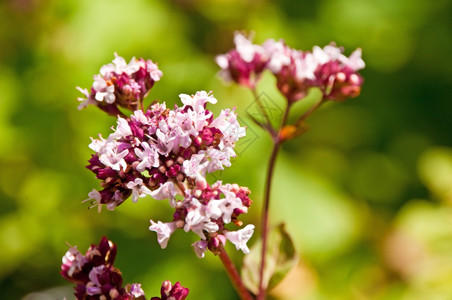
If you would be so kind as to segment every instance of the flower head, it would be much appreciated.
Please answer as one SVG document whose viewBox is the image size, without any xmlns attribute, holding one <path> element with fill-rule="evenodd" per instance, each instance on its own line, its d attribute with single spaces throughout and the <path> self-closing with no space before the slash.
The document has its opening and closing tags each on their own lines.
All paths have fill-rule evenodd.
<svg viewBox="0 0 452 300">
<path fill-rule="evenodd" d="M 101 180 L 103 189 L 99 191 L 92 191 L 89 196 L 93 201 L 93 205 L 106 205 L 108 209 L 113 209 L 124 201 L 131 195 L 134 202 L 148 194 L 158 200 L 169 198 L 171 206 L 175 206 L 175 195 L 184 193 L 180 190 L 181 184 L 190 188 L 197 187 L 202 189 L 207 186 L 205 174 L 230 166 L 230 158 L 237 156 L 233 150 L 238 139 L 245 135 L 245 128 L 240 126 L 234 110 L 224 109 L 218 117 L 214 118 L 213 113 L 206 108 L 207 103 L 216 103 L 217 101 L 211 93 L 202 91 L 192 95 L 179 95 L 184 106 L 167 109 L 165 104 L 154 104 L 145 113 L 140 110 L 135 111 L 129 118 L 118 117 L 117 125 L 113 132 L 106 138 L 92 139 L 90 147 L 95 153 L 89 161 L 88 169 L 95 173 L 97 178 Z"/>
<path fill-rule="evenodd" d="M 255 85 L 268 60 L 268 58 L 262 46 L 252 44 L 252 42 L 240 33 L 235 33 L 234 42 L 236 47 L 225 54 L 216 56 L 216 61 L 222 70 L 220 74 L 225 80 L 238 82 L 237 83 L 254 89 Z"/>
<path fill-rule="evenodd" d="M 363 82 L 363 78 L 359 75 L 358 71 L 364 68 L 365 64 L 361 57 L 361 49 L 357 49 L 348 57 L 342 54 L 343 49 L 331 44 L 322 49 L 314 46 L 313 53 L 314 58 L 318 64 L 318 66 L 315 72 L 316 81 L 316 85 L 320 87 L 326 98 L 335 101 L 341 101 L 358 96 L 360 94 L 361 86 Z"/>
<path fill-rule="evenodd" d="M 306 96 L 310 87 L 319 87 L 322 91 L 327 99 L 336 100 L 340 101 L 350 97 L 356 97 L 359 93 L 363 78 L 356 72 L 366 66 L 361 58 L 361 49 L 355 51 L 347 58 L 343 53 L 343 49 L 331 44 L 322 48 L 315 46 L 312 51 L 302 51 L 293 49 L 285 45 L 283 41 L 267 40 L 263 46 L 270 58 L 267 68 L 274 74 L 277 80 L 277 87 L 286 98 L 291 102 L 296 101 Z"/>
<path fill-rule="evenodd" d="M 361 58 L 361 49 L 357 49 L 348 57 L 343 54 L 343 49 L 333 43 L 322 48 L 315 46 L 312 51 L 303 51 L 294 49 L 286 45 L 283 40 L 277 41 L 270 39 L 259 45 L 255 45 L 241 34 L 236 34 L 234 41 L 237 47 L 226 54 L 217 56 L 216 61 L 221 69 L 221 73 L 226 80 L 231 80 L 253 89 L 260 73 L 267 69 L 275 75 L 277 87 L 290 103 L 304 98 L 312 87 L 320 88 L 325 98 L 336 101 L 340 101 L 359 95 L 363 79 L 357 72 L 365 66 L 364 62 Z"/>
<path fill-rule="evenodd" d="M 115 53 L 115 57 L 112 63 L 102 66 L 100 70 L 100 74 L 95 75 L 93 84 L 90 91 L 84 89 L 78 88 L 83 94 L 84 98 L 77 98 L 82 102 L 79 107 L 80 110 L 88 105 L 95 105 L 110 114 L 115 116 L 119 113 L 118 106 L 131 110 L 136 109 L 153 86 L 155 82 L 160 80 L 162 74 L 157 65 L 150 60 L 138 59 L 132 58 L 128 65 L 125 59 Z"/>
<path fill-rule="evenodd" d="M 161 297 L 152 297 L 151 300 L 184 300 L 188 296 L 189 290 L 190 289 L 183 287 L 179 282 L 175 282 L 177 283 L 173 285 L 172 284 L 169 280 L 162 282 L 161 291 Z"/>
<path fill-rule="evenodd" d="M 235 184 L 223 184 L 217 181 L 214 185 L 201 188 L 197 187 L 190 190 L 185 190 L 185 199 L 177 203 L 173 216 L 174 220 L 170 223 L 155 222 L 151 220 L 150 230 L 157 232 L 158 240 L 162 248 L 166 248 L 170 235 L 178 228 L 182 228 L 187 232 L 191 231 L 198 235 L 201 240 L 192 244 L 197 256 L 201 258 L 204 257 L 204 252 L 208 249 L 216 255 L 220 252 L 227 239 L 234 243 L 240 249 L 246 253 L 247 251 L 246 243 L 252 234 L 254 226 L 250 225 L 236 232 L 225 228 L 226 224 L 233 223 L 239 227 L 243 223 L 237 219 L 242 214 L 246 213 L 252 202 L 249 197 L 250 192 L 247 188 L 241 187 Z"/>
<path fill-rule="evenodd" d="M 77 284 L 75 288 L 75 293 L 76 299 L 109 299 L 122 300 L 137 299 L 145 294 L 138 291 L 139 284 L 133 284 L 133 293 L 131 294 L 127 287 L 123 287 L 123 279 L 120 271 L 113 266 L 116 254 L 116 246 L 104 236 L 98 245 L 92 245 L 83 256 L 75 247 L 71 247 L 67 252 L 63 258 L 63 263 L 61 267 L 61 275 L 68 280 Z"/>
<path fill-rule="evenodd" d="M 77 300 L 103 300 L 107 299 L 116 300 L 146 300 L 145 295 L 139 283 L 128 284 L 124 285 L 121 271 L 113 266 L 114 261 L 116 254 L 116 246 L 104 236 L 98 245 L 92 245 L 84 256 L 79 252 L 76 247 L 71 247 L 67 252 L 63 258 L 63 263 L 61 267 L 61 275 L 66 279 L 76 284 L 74 294 Z M 157 300 L 183 300 L 187 297 L 189 290 L 181 286 L 178 281 L 173 287 L 170 281 L 164 281 L 161 290 L 161 298 L 157 297 L 150 298 Z"/>
</svg>

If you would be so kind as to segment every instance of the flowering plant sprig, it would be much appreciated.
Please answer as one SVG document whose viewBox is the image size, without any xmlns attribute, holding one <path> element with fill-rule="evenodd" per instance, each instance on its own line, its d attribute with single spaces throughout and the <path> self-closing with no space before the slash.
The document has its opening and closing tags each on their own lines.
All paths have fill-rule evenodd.
<svg viewBox="0 0 452 300">
<path fill-rule="evenodd" d="M 359 48 L 348 57 L 343 54 L 343 49 L 333 43 L 322 48 L 316 46 L 310 51 L 293 50 L 282 41 L 268 40 L 261 45 L 254 44 L 244 35 L 237 33 L 234 40 L 236 47 L 225 54 L 216 57 L 222 77 L 250 89 L 255 97 L 264 119 L 257 119 L 250 115 L 251 119 L 270 134 L 273 144 L 268 166 L 262 213 L 261 249 L 249 249 L 247 244 L 254 232 L 255 226 L 251 224 L 237 230 L 232 229 L 231 223 L 240 228 L 244 223 L 238 218 L 247 212 L 252 203 L 249 188 L 221 182 L 209 183 L 205 175 L 231 166 L 231 158 L 236 156 L 234 149 L 236 142 L 247 133 L 238 123 L 235 109 L 225 109 L 216 117 L 207 107 L 207 103 L 214 104 L 218 102 L 211 92 L 200 91 L 192 95 L 183 94 L 179 96 L 183 105 L 168 109 L 165 103 L 154 103 L 145 109 L 144 99 L 162 75 L 156 64 L 149 60 L 133 58 L 129 63 L 116 54 L 113 62 L 102 67 L 90 90 L 78 88 L 84 95 L 79 109 L 92 105 L 117 118 L 114 130 L 106 139 L 100 135 L 88 145 L 94 152 L 87 167 L 101 182 L 101 189 L 90 191 L 87 201 L 100 212 L 102 207 L 113 210 L 131 196 L 133 203 L 147 196 L 160 200 L 168 199 L 168 204 L 175 210 L 169 222 L 151 220 L 150 230 L 156 232 L 158 243 L 165 249 L 172 234 L 177 229 L 193 232 L 201 239 L 192 244 L 197 257 L 203 258 L 207 250 L 219 256 L 234 286 L 242 299 L 253 300 L 250 289 L 258 300 L 265 299 L 271 276 L 266 268 L 269 220 L 270 190 L 276 158 L 283 143 L 306 132 L 306 119 L 323 104 L 329 100 L 339 102 L 359 95 L 363 81 L 358 71 L 365 67 Z M 122 286 L 121 272 L 113 267 L 116 247 L 104 237 L 98 245 L 93 245 L 83 257 L 74 246 L 63 258 L 62 276 L 77 283 L 76 292 L 77 299 L 145 299 L 139 284 Z M 257 95 L 257 87 L 262 74 L 267 71 L 276 78 L 276 87 L 287 101 L 285 111 L 278 127 L 272 123 Z M 258 280 L 242 278 L 226 253 L 224 246 L 228 240 L 245 254 L 260 255 L 260 264 L 252 270 L 245 260 L 244 267 L 249 269 L 245 273 Z M 320 89 L 321 99 L 291 124 L 287 124 L 292 105 L 305 97 L 311 88 Z M 182 300 L 188 295 L 188 289 L 165 280 L 161 288 L 161 297 L 154 297 L 150 300 Z M 278 228 L 279 236 L 273 240 L 281 242 L 280 252 L 288 248 L 293 257 L 295 253 L 290 237 L 281 224 Z"/>
<path fill-rule="evenodd" d="M 248 225 L 241 229 L 235 231 L 224 225 L 232 223 L 239 227 L 244 224 L 237 218 L 242 214 L 246 213 L 252 202 L 249 197 L 250 191 L 236 184 L 224 184 L 220 181 L 210 185 L 206 179 L 206 174 L 231 166 L 230 159 L 236 156 L 234 149 L 235 143 L 246 134 L 245 129 L 238 123 L 235 108 L 222 110 L 217 118 L 207 108 L 207 103 L 215 104 L 217 102 L 212 93 L 201 91 L 193 95 L 180 94 L 182 107 L 167 108 L 165 103 L 153 103 L 145 110 L 143 101 L 156 81 L 160 79 L 162 73 L 152 61 L 133 58 L 129 64 L 121 57 L 116 54 L 113 63 L 102 67 L 99 75 L 94 76 L 94 82 L 90 93 L 85 89 L 78 88 L 86 98 L 78 98 L 82 102 L 79 109 L 93 104 L 117 119 L 117 125 L 105 140 L 100 134 L 89 146 L 94 152 L 87 167 L 100 179 L 102 189 L 98 190 L 94 189 L 88 194 L 91 207 L 97 206 L 99 213 L 104 205 L 109 210 L 113 210 L 131 196 L 133 203 L 148 195 L 157 200 L 169 199 L 169 205 L 175 209 L 172 222 L 164 223 L 151 221 L 150 230 L 157 233 L 158 241 L 162 248 L 166 247 L 171 234 L 178 228 L 196 233 L 201 240 L 193 244 L 196 255 L 202 259 L 207 249 L 220 257 L 229 273 L 236 272 L 223 248 L 227 240 L 245 253 L 249 253 L 247 243 L 254 231 L 254 225 Z M 166 286 L 162 286 L 161 299 L 176 299 L 172 292 L 186 296 L 184 289 L 178 285 L 172 286 L 170 282 Z M 130 114 L 123 113 L 121 109 L 131 110 Z"/>
<path fill-rule="evenodd" d="M 114 132 L 106 139 L 101 136 L 97 139 L 93 139 L 89 147 L 96 153 L 91 158 L 87 167 L 101 180 L 103 189 L 99 192 L 94 189 L 89 195 L 95 206 L 105 204 L 108 209 L 112 210 L 119 205 L 131 195 L 134 202 L 140 197 L 149 195 L 158 200 L 169 198 L 171 207 L 176 205 L 175 196 L 179 194 L 183 195 L 184 190 L 196 187 L 204 188 L 208 185 L 205 176 L 206 172 L 210 173 L 230 166 L 230 158 L 235 156 L 234 145 L 237 140 L 245 135 L 245 128 L 239 126 L 234 110 L 223 110 L 215 120 L 211 111 L 205 109 L 207 102 L 214 103 L 218 102 L 213 95 L 205 92 L 198 92 L 194 96 L 180 95 L 184 106 L 171 110 L 166 108 L 165 103 L 152 105 L 146 112 L 139 110 L 134 111 L 130 118 L 118 117 L 117 126 Z"/>
<path fill-rule="evenodd" d="M 337 46 L 333 43 L 322 48 L 315 46 L 312 51 L 303 51 L 291 48 L 282 41 L 268 40 L 261 45 L 253 44 L 251 40 L 240 33 L 236 33 L 234 38 L 235 48 L 225 54 L 216 56 L 216 61 L 221 69 L 220 74 L 226 81 L 233 81 L 251 90 L 263 116 L 263 120 L 259 120 L 250 115 L 251 119 L 259 126 L 270 134 L 273 143 L 273 147 L 268 165 L 261 222 L 262 226 L 261 234 L 262 246 L 260 250 L 260 265 L 255 271 L 259 273 L 258 282 L 248 283 L 248 288 L 256 291 L 257 300 L 265 299 L 271 276 L 265 275 L 266 269 L 267 247 L 269 232 L 269 211 L 271 186 L 276 158 L 283 143 L 304 133 L 307 127 L 305 122 L 308 117 L 328 100 L 341 102 L 349 98 L 357 97 L 360 93 L 363 80 L 358 71 L 364 68 L 365 64 L 361 57 L 361 49 L 357 49 L 348 57 L 343 54 L 343 48 Z M 283 116 L 278 127 L 273 125 L 257 93 L 257 86 L 262 74 L 266 70 L 270 71 L 276 79 L 276 87 L 287 101 Z M 321 92 L 321 99 L 296 120 L 293 124 L 287 124 L 291 108 L 294 103 L 305 98 L 311 88 L 318 88 Z"/>
<path fill-rule="evenodd" d="M 103 236 L 98 245 L 93 244 L 83 256 L 78 250 L 76 246 L 72 247 L 67 251 L 62 260 L 61 275 L 68 280 L 77 284 L 75 288 L 75 293 L 76 299 L 91 300 L 103 300 L 107 299 L 118 300 L 146 300 L 145 295 L 139 283 L 123 285 L 122 275 L 119 269 L 115 268 L 113 264 L 116 257 L 117 249 L 116 245 Z M 184 300 L 188 294 L 189 290 L 181 286 L 179 281 L 173 288 L 170 281 L 164 281 L 162 285 L 162 298 L 153 297 L 154 300 L 162 299 Z"/>
<path fill-rule="evenodd" d="M 145 113 L 138 109 L 128 118 L 118 117 L 117 126 L 113 133 L 106 138 L 93 139 L 90 148 L 96 152 L 89 161 L 88 167 L 102 182 L 102 191 L 92 190 L 89 194 L 89 201 L 100 210 L 104 204 L 110 211 L 131 196 L 133 203 L 148 194 L 157 200 L 169 199 L 169 205 L 176 209 L 173 223 L 152 222 L 149 230 L 156 231 L 162 248 L 166 247 L 169 237 L 176 228 L 184 228 L 185 232 L 192 231 L 199 235 L 203 241 L 193 244 L 198 256 L 203 258 L 205 248 L 218 255 L 227 239 L 247 253 L 246 241 L 252 236 L 254 225 L 249 225 L 234 235 L 223 226 L 232 221 L 237 225 L 241 225 L 237 218 L 241 214 L 246 213 L 251 203 L 248 189 L 229 184 L 223 185 L 220 181 L 209 187 L 205 175 L 230 165 L 230 158 L 235 156 L 234 147 L 236 141 L 245 134 L 245 128 L 239 125 L 234 110 L 223 110 L 217 118 L 206 108 L 206 104 L 218 102 L 212 94 L 201 91 L 192 96 L 183 94 L 179 96 L 184 106 L 167 109 L 165 104 L 153 104 Z M 183 195 L 184 201 L 176 201 L 176 195 Z"/>
</svg>

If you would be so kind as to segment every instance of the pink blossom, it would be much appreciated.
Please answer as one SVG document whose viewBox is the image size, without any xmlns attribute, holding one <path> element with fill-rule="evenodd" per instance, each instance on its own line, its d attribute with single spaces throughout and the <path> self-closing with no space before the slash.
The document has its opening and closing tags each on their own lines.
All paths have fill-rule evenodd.
<svg viewBox="0 0 452 300">
<path fill-rule="evenodd" d="M 154 199 L 159 200 L 169 199 L 171 207 L 175 207 L 176 204 L 175 197 L 178 193 L 174 185 L 174 183 L 169 181 L 160 186 L 159 188 L 151 192 L 151 195 Z"/>
<path fill-rule="evenodd" d="M 119 139 L 133 134 L 130 127 L 128 123 L 125 119 L 118 116 L 116 131 L 109 136 L 109 140 Z"/>
<path fill-rule="evenodd" d="M 200 240 L 192 244 L 192 245 L 194 248 L 194 250 L 198 258 L 204 258 L 205 254 L 205 252 L 208 248 L 208 242 L 204 240 Z"/>
<path fill-rule="evenodd" d="M 132 190 L 132 200 L 133 202 L 137 202 L 139 197 L 144 197 L 149 194 L 151 194 L 151 191 L 143 184 L 143 180 L 141 178 L 137 178 L 133 181 L 131 181 L 127 183 L 126 187 Z"/>
<path fill-rule="evenodd" d="M 98 245 L 93 244 L 87 251 L 85 255 L 80 254 L 75 247 L 70 248 L 63 258 L 63 263 L 61 267 L 61 275 L 66 279 L 76 284 L 74 294 L 77 300 L 94 299 L 130 299 L 145 296 L 140 284 L 135 283 L 130 285 L 123 286 L 123 280 L 122 275 L 119 269 L 115 268 L 113 264 L 116 256 L 116 245 L 103 236 Z"/>
<path fill-rule="evenodd" d="M 235 33 L 234 41 L 236 48 L 223 55 L 216 56 L 216 61 L 222 70 L 221 70 L 220 74 L 226 81 L 234 81 L 241 85 L 253 88 L 258 80 L 262 71 L 263 71 L 268 60 L 268 58 L 262 46 L 252 44 L 252 42 L 240 33 Z"/>
<path fill-rule="evenodd" d="M 154 104 L 147 112 L 135 111 L 130 118 L 117 117 L 117 128 L 105 139 L 101 136 L 97 139 L 93 139 L 89 147 L 96 152 L 89 161 L 88 169 L 95 173 L 97 178 L 101 180 L 104 189 L 100 191 L 100 201 L 96 200 L 97 204 L 106 204 L 109 209 L 113 209 L 119 205 L 131 195 L 133 201 L 148 194 L 157 199 L 169 198 L 171 206 L 175 207 L 176 203 L 175 198 L 176 194 L 183 194 L 181 187 L 188 185 L 202 189 L 207 188 L 206 172 L 213 172 L 231 166 L 230 159 L 236 155 L 234 151 L 235 143 L 246 134 L 245 128 L 240 126 L 234 109 L 223 110 L 217 118 L 213 118 L 213 113 L 206 108 L 206 104 L 218 102 L 213 95 L 204 91 L 200 91 L 193 95 L 179 95 L 185 106 L 167 109 L 165 104 Z M 124 64 L 118 61 L 115 68 L 124 69 Z M 110 65 L 105 72 L 114 67 Z"/>
<path fill-rule="evenodd" d="M 62 261 L 64 267 L 61 268 L 65 269 L 68 277 L 71 277 L 76 273 L 81 271 L 83 266 L 86 262 L 86 260 L 84 256 L 78 251 L 76 246 L 70 248 L 63 257 Z"/>
<path fill-rule="evenodd" d="M 166 248 L 168 242 L 171 235 L 177 228 L 177 226 L 175 222 L 165 223 L 161 223 L 163 222 L 159 221 L 156 223 L 152 220 L 151 219 L 151 224 L 152 224 L 149 228 L 149 230 L 154 231 L 157 233 L 158 237 L 158 241 L 162 249 Z"/>
<path fill-rule="evenodd" d="M 137 298 L 145 296 L 144 292 L 141 287 L 141 284 L 137 283 L 133 283 L 135 284 L 131 284 L 130 289 L 130 294 L 135 298 Z"/>
<path fill-rule="evenodd" d="M 151 300 L 185 300 L 189 292 L 189 289 L 184 287 L 178 282 L 177 282 L 173 286 L 171 282 L 167 280 L 162 283 L 161 290 L 161 297 L 152 297 Z"/>
<path fill-rule="evenodd" d="M 133 110 L 137 108 L 149 91 L 153 86 L 155 82 L 160 80 L 162 73 L 158 68 L 157 65 L 150 60 L 138 59 L 132 58 L 128 65 L 125 59 L 119 56 L 115 52 L 115 57 L 112 63 L 105 65 L 100 68 L 100 74 L 94 75 L 94 80 L 90 93 L 85 89 L 79 89 L 85 97 L 77 99 L 84 102 L 78 108 L 81 109 L 92 104 L 97 106 L 108 113 L 115 116 L 120 112 L 117 107 L 118 106 Z"/>
<path fill-rule="evenodd" d="M 237 250 L 242 250 L 247 255 L 250 251 L 248 247 L 247 248 L 247 243 L 248 241 L 251 237 L 253 235 L 255 226 L 250 224 L 250 225 L 245 226 L 244 228 L 234 232 L 226 231 L 224 234 L 226 238 L 236 246 Z"/>
<path fill-rule="evenodd" d="M 139 160 L 141 160 L 139 164 L 136 167 L 137 171 L 142 172 L 147 168 L 157 167 L 160 165 L 159 158 L 159 154 L 156 148 L 155 147 L 151 147 L 147 142 L 143 142 L 139 145 L 144 149 L 142 150 L 138 147 L 134 149 L 135 153 Z"/>
<path fill-rule="evenodd" d="M 206 249 L 211 250 L 214 254 L 218 254 L 226 241 L 225 235 L 229 232 L 234 232 L 225 229 L 225 225 L 232 222 L 241 226 L 238 216 L 247 212 L 249 207 L 252 203 L 248 196 L 250 192 L 246 189 L 235 184 L 228 184 L 224 185 L 220 182 L 216 182 L 214 185 L 192 190 L 185 190 L 185 198 L 175 205 L 174 221 L 170 224 L 174 224 L 172 228 L 183 228 L 185 232 L 193 232 L 199 236 L 202 241 L 192 244 L 198 257 L 203 257 Z M 237 238 L 244 239 L 245 233 L 249 235 L 248 240 L 252 233 L 251 227 L 246 227 L 248 231 L 240 231 L 239 236 L 231 235 L 232 242 L 238 243 Z M 166 228 L 164 224 L 159 221 L 159 227 Z M 161 241 L 162 237 L 158 236 L 159 243 L 162 245 Z M 157 225 L 150 230 L 156 231 Z M 164 236 L 169 238 L 168 234 Z"/>
</svg>

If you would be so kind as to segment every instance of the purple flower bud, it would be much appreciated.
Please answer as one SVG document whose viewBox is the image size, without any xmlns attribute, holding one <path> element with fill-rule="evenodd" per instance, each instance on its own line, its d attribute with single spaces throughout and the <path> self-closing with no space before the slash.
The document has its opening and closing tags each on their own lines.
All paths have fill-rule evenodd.
<svg viewBox="0 0 452 300">
<path fill-rule="evenodd" d="M 113 299 L 118 300 L 145 299 L 140 284 L 135 284 L 123 286 L 123 279 L 120 271 L 113 266 L 116 254 L 116 245 L 103 236 L 98 245 L 93 244 L 87 251 L 85 255 L 81 255 L 75 247 L 70 248 L 63 258 L 63 263 L 61 269 L 61 273 L 63 277 L 72 282 L 77 283 L 75 289 L 74 287 L 76 299 Z"/>
<path fill-rule="evenodd" d="M 151 300 L 185 300 L 189 292 L 189 289 L 184 287 L 178 282 L 173 286 L 170 281 L 167 280 L 162 283 L 161 290 L 161 297 L 152 297 Z"/>
</svg>

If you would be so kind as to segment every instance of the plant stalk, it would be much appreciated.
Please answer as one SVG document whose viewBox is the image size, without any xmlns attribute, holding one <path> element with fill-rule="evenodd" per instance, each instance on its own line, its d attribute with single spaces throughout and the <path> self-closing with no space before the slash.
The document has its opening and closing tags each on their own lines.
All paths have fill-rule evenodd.
<svg viewBox="0 0 452 300">
<path fill-rule="evenodd" d="M 230 259 L 225 249 L 223 249 L 220 253 L 219 255 L 220 259 L 223 264 L 230 279 L 234 287 L 242 300 L 254 300 L 254 299 L 244 285 L 238 272 L 234 265 Z"/>
<path fill-rule="evenodd" d="M 259 289 L 257 297 L 257 300 L 261 300 L 265 299 L 266 293 L 266 288 L 268 288 L 264 286 L 264 273 L 266 262 L 266 257 L 268 237 L 269 225 L 269 209 L 271 189 L 272 180 L 277 156 L 283 141 L 280 140 L 280 134 L 281 130 L 286 124 L 291 106 L 289 101 L 284 113 L 281 123 L 276 133 L 273 137 L 273 147 L 268 166 L 264 198 L 264 205 L 262 209 L 262 228 L 261 237 L 262 241 L 261 262 L 259 272 Z"/>
</svg>

